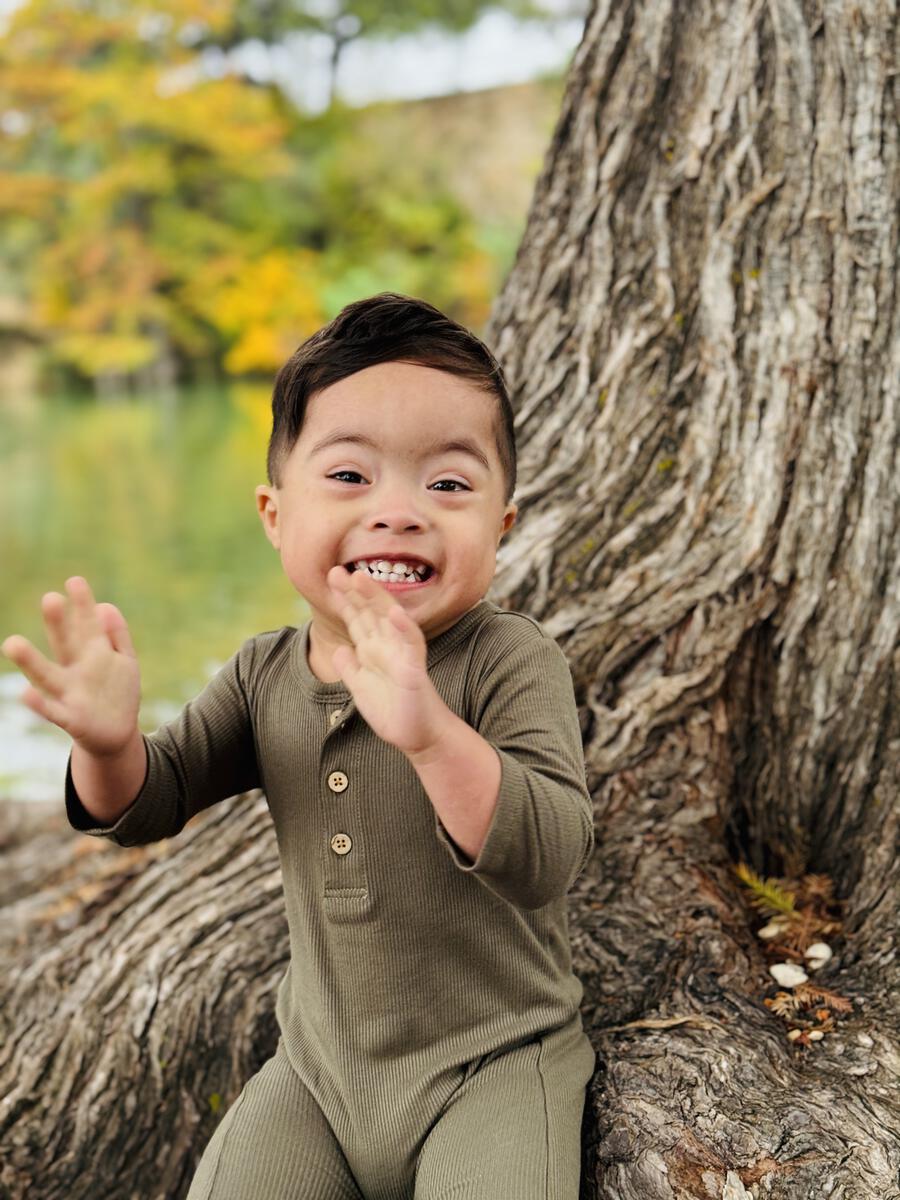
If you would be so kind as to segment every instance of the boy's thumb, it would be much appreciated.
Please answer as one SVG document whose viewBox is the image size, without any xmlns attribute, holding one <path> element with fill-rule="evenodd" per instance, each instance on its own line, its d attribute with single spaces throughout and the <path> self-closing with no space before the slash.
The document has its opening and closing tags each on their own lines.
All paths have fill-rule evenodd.
<svg viewBox="0 0 900 1200">
<path fill-rule="evenodd" d="M 137 657 L 127 625 L 124 617 L 116 606 L 110 603 L 105 602 L 96 604 L 96 614 L 114 649 L 133 657 Z"/>
</svg>

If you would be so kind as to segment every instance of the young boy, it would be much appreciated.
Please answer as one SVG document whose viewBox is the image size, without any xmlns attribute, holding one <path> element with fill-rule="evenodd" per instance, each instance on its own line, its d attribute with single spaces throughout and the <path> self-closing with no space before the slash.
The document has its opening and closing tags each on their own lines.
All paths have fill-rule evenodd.
<svg viewBox="0 0 900 1200">
<path fill-rule="evenodd" d="M 595 1056 L 580 1019 L 581 985 L 571 968 L 565 895 L 593 849 L 593 830 L 572 681 L 564 654 L 536 621 L 486 601 L 500 541 L 516 519 L 513 417 L 500 367 L 482 341 L 423 301 L 386 293 L 350 305 L 295 352 L 276 378 L 267 485 L 256 489 L 265 532 L 313 614 L 305 624 L 252 637 L 175 720 L 148 736 L 138 732 L 139 672 L 125 620 L 114 606 L 95 603 L 86 581 L 76 576 L 41 602 L 54 663 L 19 636 L 1 647 L 31 681 L 24 703 L 68 731 L 74 741 L 66 783 L 67 812 L 73 828 L 129 846 L 176 835 L 192 815 L 225 797 L 263 787 L 276 826 L 292 952 L 275 1004 L 280 1036 L 275 1053 L 247 1083 L 207 1144 L 188 1200 L 578 1200 L 581 1119 Z"/>
</svg>

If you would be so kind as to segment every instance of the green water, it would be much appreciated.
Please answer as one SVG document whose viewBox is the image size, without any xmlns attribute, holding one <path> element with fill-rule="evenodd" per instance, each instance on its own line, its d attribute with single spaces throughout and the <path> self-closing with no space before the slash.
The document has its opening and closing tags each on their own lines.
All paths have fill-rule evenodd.
<svg viewBox="0 0 900 1200">
<path fill-rule="evenodd" d="M 0 638 L 18 632 L 47 649 L 38 601 L 45 590 L 61 591 L 69 574 L 86 576 L 98 600 L 115 602 L 127 619 L 142 667 L 142 728 L 151 729 L 194 693 L 249 635 L 307 619 L 307 607 L 283 576 L 277 554 L 266 540 L 255 509 L 254 487 L 265 480 L 265 453 L 270 421 L 268 385 L 232 385 L 227 388 L 125 398 L 101 402 L 60 398 L 35 400 L 0 409 Z M 26 683 L 10 662 L 0 656 L 0 794 L 37 796 L 52 785 L 67 738 L 24 710 L 16 698 Z"/>
</svg>

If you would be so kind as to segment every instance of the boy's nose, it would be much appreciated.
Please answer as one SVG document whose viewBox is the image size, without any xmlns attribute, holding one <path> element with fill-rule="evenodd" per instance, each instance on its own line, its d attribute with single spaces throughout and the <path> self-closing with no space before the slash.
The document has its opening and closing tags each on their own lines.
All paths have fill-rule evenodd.
<svg viewBox="0 0 900 1200">
<path fill-rule="evenodd" d="M 383 497 L 371 507 L 366 526 L 371 529 L 388 529 L 398 532 L 420 529 L 424 522 L 422 515 L 410 499 L 395 494 L 394 498 Z"/>
<path fill-rule="evenodd" d="M 366 524 L 366 529 L 389 529 L 395 533 L 406 533 L 411 530 L 424 528 L 427 522 L 420 503 L 420 497 L 413 482 L 403 478 L 383 479 L 377 488 L 373 487 L 368 498 Z"/>
<path fill-rule="evenodd" d="M 422 522 L 406 513 L 398 513 L 396 514 L 382 514 L 368 522 L 368 527 L 373 530 L 380 529 L 388 529 L 398 532 L 405 532 L 417 530 L 422 527 Z"/>
</svg>

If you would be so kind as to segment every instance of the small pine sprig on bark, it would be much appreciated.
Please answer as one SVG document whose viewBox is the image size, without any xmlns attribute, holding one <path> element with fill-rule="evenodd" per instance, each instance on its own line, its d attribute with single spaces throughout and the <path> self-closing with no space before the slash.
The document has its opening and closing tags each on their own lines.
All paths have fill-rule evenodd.
<svg viewBox="0 0 900 1200">
<path fill-rule="evenodd" d="M 817 1003 L 823 1003 L 834 1012 L 846 1013 L 852 1011 L 852 1001 L 833 990 L 825 988 L 818 984 L 808 982 L 798 985 L 794 990 L 794 994 L 800 1004 L 805 1008 L 811 1008 Z"/>
<path fill-rule="evenodd" d="M 743 883 L 754 893 L 750 900 L 753 905 L 767 914 L 790 913 L 795 912 L 795 896 L 783 887 L 783 881 L 769 877 L 764 880 L 748 865 L 742 862 L 735 867 L 736 873 Z"/>
</svg>

